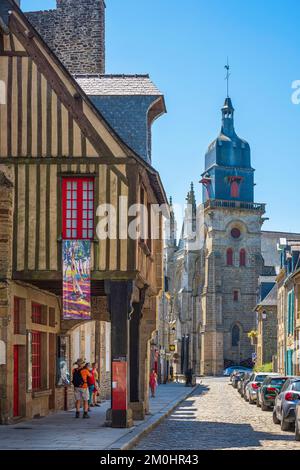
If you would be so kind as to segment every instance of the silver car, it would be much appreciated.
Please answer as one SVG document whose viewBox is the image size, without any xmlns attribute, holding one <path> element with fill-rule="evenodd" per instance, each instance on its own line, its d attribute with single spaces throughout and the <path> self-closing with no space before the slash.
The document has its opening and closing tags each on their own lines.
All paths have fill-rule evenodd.
<svg viewBox="0 0 300 470">
<path fill-rule="evenodd" d="M 281 391 L 276 398 L 273 413 L 273 420 L 275 424 L 281 424 L 281 429 L 284 431 L 288 431 L 295 424 L 296 414 L 296 407 L 300 401 L 300 377 L 295 378 L 289 378 L 284 385 Z"/>
<path fill-rule="evenodd" d="M 256 403 L 257 397 L 257 393 L 262 383 L 266 378 L 266 377 L 274 375 L 275 376 L 279 374 L 267 373 L 256 372 L 251 375 L 251 376 L 247 385 L 246 384 L 245 392 L 244 396 L 245 400 L 252 404 Z"/>
</svg>

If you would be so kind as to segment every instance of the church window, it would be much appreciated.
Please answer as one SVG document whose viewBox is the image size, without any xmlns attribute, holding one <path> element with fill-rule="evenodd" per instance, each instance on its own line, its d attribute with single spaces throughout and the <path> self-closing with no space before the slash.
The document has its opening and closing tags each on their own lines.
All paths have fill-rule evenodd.
<svg viewBox="0 0 300 470">
<path fill-rule="evenodd" d="M 240 238 L 241 234 L 241 232 L 238 228 L 234 228 L 231 230 L 231 234 L 232 238 L 236 239 Z"/>
<path fill-rule="evenodd" d="M 240 342 L 240 329 L 238 325 L 234 325 L 232 329 L 232 347 L 238 347 Z"/>
<path fill-rule="evenodd" d="M 241 249 L 240 252 L 240 265 L 241 267 L 245 267 L 246 265 L 246 253 L 245 249 Z"/>
<path fill-rule="evenodd" d="M 230 247 L 227 251 L 227 265 L 229 266 L 233 266 L 233 251 Z"/>
<path fill-rule="evenodd" d="M 234 302 L 238 302 L 239 300 L 239 292 L 238 290 L 234 290 L 233 297 Z"/>
</svg>

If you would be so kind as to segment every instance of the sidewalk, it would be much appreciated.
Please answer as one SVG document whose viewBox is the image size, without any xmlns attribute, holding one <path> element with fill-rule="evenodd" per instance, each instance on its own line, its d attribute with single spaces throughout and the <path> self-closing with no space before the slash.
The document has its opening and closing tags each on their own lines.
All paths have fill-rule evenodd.
<svg viewBox="0 0 300 470">
<path fill-rule="evenodd" d="M 141 436 L 150 431 L 182 401 L 193 392 L 196 388 L 187 388 L 181 384 L 168 384 L 158 386 L 157 398 L 150 400 L 150 413 L 144 421 L 138 421 L 134 423 L 134 427 L 129 429 L 114 429 L 104 427 L 106 412 L 110 405 L 110 401 L 102 403 L 100 408 L 93 408 L 90 414 L 91 418 L 87 420 L 80 419 L 75 420 L 73 411 L 56 413 L 48 417 L 22 422 L 16 425 L 6 426 L 0 426 L 0 450 L 114 450 L 131 448 Z"/>
</svg>

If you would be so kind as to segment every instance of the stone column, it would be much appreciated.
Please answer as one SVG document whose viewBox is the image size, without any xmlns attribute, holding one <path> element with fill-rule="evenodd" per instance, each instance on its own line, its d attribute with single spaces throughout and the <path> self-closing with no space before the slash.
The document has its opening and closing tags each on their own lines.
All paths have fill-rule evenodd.
<svg viewBox="0 0 300 470">
<path fill-rule="evenodd" d="M 108 281 L 105 286 L 108 297 L 108 301 L 111 318 L 111 344 L 112 366 L 111 371 L 112 377 L 111 382 L 112 386 L 111 391 L 111 408 L 107 413 L 107 425 L 116 428 L 127 428 L 133 425 L 132 411 L 129 405 L 130 391 L 129 338 L 129 319 L 132 312 L 131 302 L 133 286 L 131 281 Z"/>
</svg>

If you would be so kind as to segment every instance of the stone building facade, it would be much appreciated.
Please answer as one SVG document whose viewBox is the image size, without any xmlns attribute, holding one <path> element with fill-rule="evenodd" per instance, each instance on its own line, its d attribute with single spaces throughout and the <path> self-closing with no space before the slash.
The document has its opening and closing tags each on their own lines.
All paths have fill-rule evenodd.
<svg viewBox="0 0 300 470">
<path fill-rule="evenodd" d="M 257 320 L 256 356 L 256 366 L 260 367 L 265 364 L 274 363 L 274 369 L 277 369 L 277 355 L 278 329 L 277 306 L 277 285 L 275 284 L 273 288 L 265 298 L 259 302 L 256 308 Z"/>
<path fill-rule="evenodd" d="M 104 0 L 57 0 L 57 5 L 56 9 L 45 11 L 37 11 L 26 13 L 27 17 L 40 34 L 50 48 L 57 56 L 72 74 L 79 73 L 86 73 L 90 74 L 95 73 L 101 74 L 105 72 L 105 4 Z"/>
<path fill-rule="evenodd" d="M 181 238 L 176 247 L 166 246 L 167 262 L 169 267 L 171 300 L 177 321 L 177 351 L 179 358 L 177 373 L 183 373 L 190 367 L 196 374 L 207 375 L 217 375 L 222 373 L 224 366 L 235 364 L 251 365 L 255 348 L 247 334 L 257 329 L 255 308 L 259 298 L 263 299 L 269 294 L 275 283 L 275 279 L 280 270 L 281 260 L 277 245 L 282 237 L 299 238 L 299 234 L 289 234 L 281 232 L 265 232 L 261 229 L 264 222 L 265 204 L 254 203 L 254 171 L 251 165 L 250 145 L 238 137 L 234 128 L 234 110 L 231 100 L 227 98 L 222 109 L 222 129 L 218 138 L 209 146 L 205 159 L 205 169 L 201 181 L 203 188 L 203 204 L 197 205 L 193 186 L 187 195 L 187 202 L 190 209 L 186 212 Z M 277 319 L 275 306 L 269 319 L 273 329 Z M 268 356 L 275 354 L 274 343 L 278 331 L 274 332 L 272 345 Z M 192 227 L 191 233 L 185 228 Z"/>
</svg>

